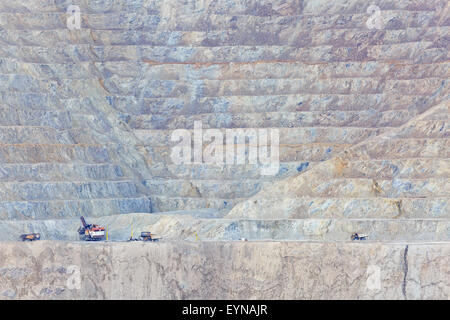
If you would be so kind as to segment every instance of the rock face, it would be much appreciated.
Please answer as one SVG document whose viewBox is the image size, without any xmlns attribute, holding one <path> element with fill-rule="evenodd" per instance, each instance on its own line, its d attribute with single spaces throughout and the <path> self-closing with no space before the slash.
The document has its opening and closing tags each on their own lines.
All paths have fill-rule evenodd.
<svg viewBox="0 0 450 320">
<path fill-rule="evenodd" d="M 135 212 L 157 212 L 209 208 L 227 211 L 277 180 L 296 175 L 358 143 L 402 125 L 442 101 L 448 93 L 448 2 L 444 0 L 423 1 L 372 1 L 381 11 L 379 29 L 369 26 L 368 2 L 359 0 L 330 2 L 325 0 L 253 1 L 129 1 L 125 3 L 108 0 L 79 2 L 81 29 L 70 30 L 67 25 L 69 1 L 7 0 L 0 3 L 0 99 L 1 115 L 0 139 L 1 219 L 46 219 L 72 217 L 80 215 L 95 216 Z M 278 128 L 280 132 L 280 170 L 276 176 L 261 176 L 258 165 L 227 165 L 216 167 L 205 164 L 177 165 L 170 160 L 170 153 L 174 143 L 170 139 L 174 129 L 192 129 L 195 121 L 201 121 L 204 128 Z"/>
<path fill-rule="evenodd" d="M 247 201 L 239 204 L 228 214 L 226 218 L 278 219 L 282 218 L 313 222 L 316 218 L 322 224 L 312 223 L 312 234 L 319 237 L 330 232 L 337 237 L 335 226 L 340 223 L 348 227 L 347 232 L 352 228 L 361 232 L 372 234 L 376 240 L 390 240 L 392 236 L 391 232 L 399 237 L 408 237 L 406 233 L 417 239 L 424 239 L 432 223 L 437 227 L 429 240 L 449 240 L 450 230 L 450 213 L 448 202 L 450 197 L 449 160 L 450 143 L 447 127 L 450 104 L 439 104 L 408 123 L 379 136 L 356 145 L 330 160 L 319 164 L 303 174 L 279 182 L 261 192 Z M 438 166 L 432 165 L 430 161 L 442 161 L 442 172 Z M 351 222 L 356 219 L 361 221 L 359 225 Z M 414 169 L 408 166 L 413 163 Z M 442 232 L 435 232 L 439 228 Z M 403 228 L 398 226 L 403 223 Z"/>
<path fill-rule="evenodd" d="M 26 245 L 0 242 L 0 296 L 5 298 L 112 297 L 285 298 L 448 298 L 448 244 L 450 240 L 450 141 L 448 124 L 450 115 L 449 1 L 443 0 L 414 1 L 400 0 L 258 0 L 240 1 L 218 0 L 87 0 L 79 1 L 80 28 L 68 28 L 70 0 L 1 0 L 0 5 L 0 241 L 16 241 L 21 233 L 40 232 L 45 240 L 76 240 L 79 215 L 108 227 L 109 241 L 129 239 L 130 233 L 151 230 L 169 242 L 150 246 L 133 243 L 88 244 L 48 242 Z M 196 123 L 224 134 L 230 129 L 279 129 L 279 170 L 274 176 L 261 173 L 262 164 L 176 164 L 171 157 L 174 130 L 183 129 L 192 134 Z M 50 285 L 53 279 L 64 280 L 68 273 L 64 260 L 83 267 L 82 290 L 72 291 Z M 175 243 L 180 240 L 236 240 L 244 237 L 250 240 L 307 241 L 324 243 Z M 368 266 L 381 266 L 383 289 L 372 291 L 363 286 Z M 370 239 L 364 245 L 345 243 L 353 232 L 367 233 Z M 125 280 L 129 275 L 136 289 L 131 294 Z M 98 273 L 102 284 L 97 287 L 91 275 Z M 137 269 L 129 268 L 128 260 L 137 262 Z M 237 142 L 249 149 L 252 141 Z M 296 267 L 297 263 L 305 268 L 302 274 Z"/>
<path fill-rule="evenodd" d="M 263 242 L 259 243 L 246 242 L 162 243 L 106 243 L 100 244 L 86 243 L 42 242 L 24 245 L 13 243 L 3 243 L 0 255 L 0 299 L 69 299 L 73 298 L 96 299 L 299 299 L 448 299 L 450 294 L 450 246 L 446 244 L 368 244 Z"/>
</svg>

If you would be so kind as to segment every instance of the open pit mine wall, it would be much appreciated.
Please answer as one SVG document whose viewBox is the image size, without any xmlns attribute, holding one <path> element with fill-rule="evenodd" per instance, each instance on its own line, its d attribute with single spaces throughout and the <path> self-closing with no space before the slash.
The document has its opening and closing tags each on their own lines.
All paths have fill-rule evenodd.
<svg viewBox="0 0 450 320">
<path fill-rule="evenodd" d="M 331 243 L 275 242 L 171 242 L 149 243 L 134 242 L 114 243 L 80 243 L 53 241 L 42 241 L 31 243 L 4 242 L 0 254 L 0 299 L 7 299 L 182 299 L 383 299 L 448 299 L 450 294 L 450 244 L 439 243 L 429 244 Z"/>
</svg>

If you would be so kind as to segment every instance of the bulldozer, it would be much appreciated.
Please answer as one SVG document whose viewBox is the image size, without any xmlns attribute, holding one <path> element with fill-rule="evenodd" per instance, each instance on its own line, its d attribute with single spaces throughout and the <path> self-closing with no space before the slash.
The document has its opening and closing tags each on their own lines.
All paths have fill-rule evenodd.
<svg viewBox="0 0 450 320">
<path fill-rule="evenodd" d="M 31 241 L 40 240 L 40 234 L 38 233 L 31 233 L 29 234 L 22 234 L 20 237 L 21 240 L 24 241 Z"/>
<path fill-rule="evenodd" d="M 82 225 L 77 230 L 79 234 L 80 240 L 87 241 L 97 241 L 104 240 L 105 238 L 105 228 L 95 224 L 87 224 L 83 216 L 80 217 L 80 218 Z"/>
</svg>

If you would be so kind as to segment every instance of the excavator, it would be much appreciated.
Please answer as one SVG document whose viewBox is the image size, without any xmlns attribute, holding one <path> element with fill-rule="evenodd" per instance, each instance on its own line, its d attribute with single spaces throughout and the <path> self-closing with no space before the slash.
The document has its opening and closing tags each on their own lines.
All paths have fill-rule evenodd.
<svg viewBox="0 0 450 320">
<path fill-rule="evenodd" d="M 95 241 L 104 240 L 105 238 L 105 228 L 95 224 L 87 224 L 83 216 L 80 217 L 80 218 L 82 225 L 77 230 L 79 234 L 80 240 L 89 241 Z"/>
</svg>

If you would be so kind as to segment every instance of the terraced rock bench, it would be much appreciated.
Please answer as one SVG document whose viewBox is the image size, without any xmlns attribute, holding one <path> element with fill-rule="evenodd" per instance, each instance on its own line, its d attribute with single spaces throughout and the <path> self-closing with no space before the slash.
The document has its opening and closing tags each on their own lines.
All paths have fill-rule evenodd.
<svg viewBox="0 0 450 320">
<path fill-rule="evenodd" d="M 449 58 L 446 37 L 448 25 L 444 0 L 422 2 L 392 1 L 372 1 L 381 9 L 383 29 L 370 29 L 367 24 L 369 3 L 359 1 L 249 1 L 245 3 L 224 1 L 86 1 L 79 4 L 82 18 L 81 30 L 68 30 L 66 23 L 68 1 L 2 1 L 0 9 L 0 215 L 2 219 L 46 219 L 75 217 L 82 213 L 97 217 L 136 212 L 148 213 L 211 208 L 233 219 L 419 219 L 448 219 L 448 146 L 447 109 L 436 115 L 427 111 L 448 99 Z M 280 170 L 273 176 L 261 175 L 259 165 L 226 165 L 216 168 L 205 164 L 174 164 L 170 157 L 171 135 L 175 129 L 193 129 L 194 121 L 201 121 L 204 128 L 220 129 L 257 128 L 278 129 L 280 133 Z M 369 140 L 358 155 L 338 161 L 336 157 Z M 315 179 L 314 172 L 330 164 L 335 166 Z M 409 122 L 423 114 L 428 114 L 419 122 Z M 304 175 L 312 179 L 296 186 Z M 384 138 L 390 132 L 397 132 L 396 137 Z"/>
</svg>

